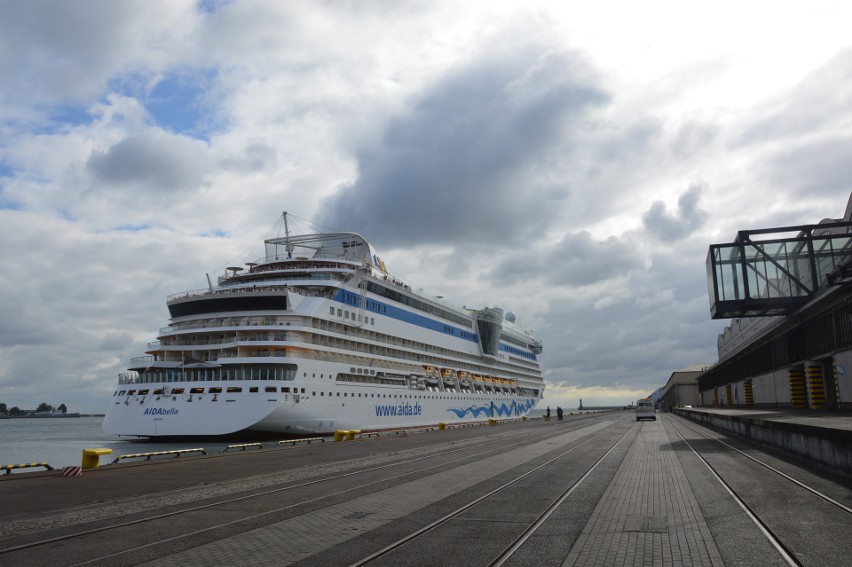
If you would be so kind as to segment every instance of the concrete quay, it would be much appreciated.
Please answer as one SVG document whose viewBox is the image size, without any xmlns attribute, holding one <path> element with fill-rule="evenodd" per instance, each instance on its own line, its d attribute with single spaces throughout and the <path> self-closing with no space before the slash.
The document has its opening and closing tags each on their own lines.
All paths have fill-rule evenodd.
<svg viewBox="0 0 852 567">
<path fill-rule="evenodd" d="M 0 477 L 0 563 L 11 565 L 294 565 L 787 565 L 787 558 L 749 515 L 757 515 L 802 565 L 847 565 L 852 545 L 844 535 L 852 532 L 852 481 L 804 461 L 788 460 L 745 446 L 739 439 L 725 438 L 731 444 L 747 450 L 752 459 L 746 459 L 716 442 L 719 435 L 671 414 L 658 414 L 658 421 L 635 423 L 631 411 L 579 415 L 548 422 L 536 420 L 288 447 L 104 466 L 67 478 L 55 472 L 18 474 Z M 837 507 L 754 463 L 755 457 L 836 501 Z"/>
<path fill-rule="evenodd" d="M 675 414 L 722 431 L 796 455 L 812 460 L 834 470 L 852 474 L 852 412 L 778 409 L 688 408 L 672 410 Z"/>
</svg>

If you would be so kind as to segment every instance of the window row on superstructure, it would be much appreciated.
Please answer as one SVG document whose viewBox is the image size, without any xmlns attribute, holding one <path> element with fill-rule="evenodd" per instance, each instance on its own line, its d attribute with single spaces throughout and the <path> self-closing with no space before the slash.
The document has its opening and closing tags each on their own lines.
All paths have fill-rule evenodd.
<svg viewBox="0 0 852 567">
<path fill-rule="evenodd" d="M 472 325 L 470 318 L 421 300 L 404 293 L 396 289 L 389 288 L 372 281 L 367 281 L 367 291 L 390 300 L 403 304 L 419 311 L 445 319 L 464 326 L 465 328 L 470 329 Z M 355 301 L 354 305 L 358 305 L 358 295 L 349 292 L 352 297 L 351 300 Z"/>
<path fill-rule="evenodd" d="M 290 364 L 285 366 L 253 365 L 242 365 L 214 368 L 176 368 L 172 369 L 152 368 L 138 374 L 138 376 L 133 378 L 133 382 L 140 383 L 200 382 L 226 380 L 235 381 L 239 380 L 276 381 L 292 381 L 296 379 L 297 366 Z"/>
<path fill-rule="evenodd" d="M 488 374 L 493 373 L 496 366 L 502 374 L 516 378 L 541 379 L 535 363 L 526 365 L 520 359 L 509 362 L 493 360 L 486 366 L 481 365 L 481 356 L 376 332 L 373 327 L 360 327 L 354 324 L 323 319 L 312 319 L 311 327 L 320 333 L 306 332 L 297 319 L 290 317 L 265 316 L 238 318 L 216 318 L 182 323 L 162 330 L 171 333 L 181 330 L 204 330 L 203 333 L 186 333 L 170 336 L 162 336 L 158 342 L 149 344 L 149 352 L 162 361 L 182 361 L 185 352 L 207 363 L 234 357 L 280 357 L 297 354 L 292 347 L 300 343 L 334 349 L 342 355 L 361 353 L 419 365 L 451 366 L 473 372 Z M 231 327 L 238 322 L 237 329 L 216 328 L 221 324 Z M 281 329 L 282 324 L 287 326 L 286 331 Z M 191 347 L 170 349 L 166 347 Z"/>
<path fill-rule="evenodd" d="M 482 357 L 466 352 L 444 348 L 431 344 L 381 333 L 371 328 L 360 328 L 321 319 L 313 319 L 313 328 L 324 332 L 310 338 L 308 342 L 312 344 L 347 351 L 359 352 L 412 362 L 421 365 L 429 365 L 441 367 L 448 366 L 483 374 L 492 374 L 496 366 L 500 372 L 514 378 L 539 379 L 538 367 L 532 365 L 524 365 L 521 360 L 514 364 L 496 360 L 489 361 L 489 366 L 481 365 Z M 393 345 L 400 348 L 388 347 L 382 345 Z M 352 339 L 362 339 L 368 343 Z M 376 346 L 369 343 L 381 343 Z"/>
</svg>

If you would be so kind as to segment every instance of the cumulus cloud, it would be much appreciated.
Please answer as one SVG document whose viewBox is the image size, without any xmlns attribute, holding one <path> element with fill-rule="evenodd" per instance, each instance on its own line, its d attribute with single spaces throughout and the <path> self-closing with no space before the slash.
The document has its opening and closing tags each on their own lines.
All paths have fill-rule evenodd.
<svg viewBox="0 0 852 567">
<path fill-rule="evenodd" d="M 648 232 L 661 239 L 676 241 L 685 239 L 702 227 L 708 217 L 708 213 L 698 207 L 701 195 L 705 188 L 702 184 L 692 184 L 678 199 L 678 208 L 675 214 L 669 213 L 665 204 L 661 201 L 654 202 L 648 211 L 641 216 L 644 227 Z"/>
<path fill-rule="evenodd" d="M 0 9 L 4 15 L 0 20 L 0 73 L 4 78 L 0 87 L 0 97 L 7 102 L 15 101 L 15 105 L 82 104 L 100 95 L 106 84 L 118 74 L 155 71 L 166 64 L 174 64 L 185 50 L 187 37 L 195 27 L 195 3 L 191 0 L 155 0 L 148 2 L 118 2 L 88 1 L 69 3 L 58 3 L 42 0 L 20 2 L 2 1 Z M 28 93 L 25 99 L 17 94 L 21 91 Z"/>
<path fill-rule="evenodd" d="M 552 51 L 538 45 L 486 54 L 450 72 L 430 88 L 411 109 L 391 118 L 379 140 L 357 150 L 359 178 L 325 201 L 323 221 L 333 226 L 368 226 L 378 239 L 401 247 L 415 243 L 478 242 L 496 240 L 509 244 L 552 222 L 569 188 L 545 176 L 548 160 L 559 154 L 572 153 L 572 132 L 590 111 L 605 104 L 609 97 L 585 60 L 576 53 Z"/>
<path fill-rule="evenodd" d="M 613 279 L 626 277 L 631 271 L 642 267 L 644 263 L 643 252 L 636 247 L 635 241 L 625 240 L 613 236 L 601 241 L 593 240 L 589 232 L 583 231 L 575 234 L 567 234 L 557 244 L 550 246 L 543 245 L 505 254 L 493 270 L 491 276 L 503 283 L 514 283 L 520 281 L 527 281 L 533 278 L 543 278 L 549 285 L 570 287 L 583 286 L 603 283 Z"/>
<path fill-rule="evenodd" d="M 121 140 L 104 151 L 93 152 L 86 165 L 87 169 L 97 178 L 107 183 L 117 185 L 142 185 L 148 190 L 154 192 L 168 192 L 185 189 L 194 189 L 203 183 L 204 175 L 207 170 L 206 145 L 202 142 L 181 136 L 169 134 L 160 130 L 151 129 Z"/>
</svg>

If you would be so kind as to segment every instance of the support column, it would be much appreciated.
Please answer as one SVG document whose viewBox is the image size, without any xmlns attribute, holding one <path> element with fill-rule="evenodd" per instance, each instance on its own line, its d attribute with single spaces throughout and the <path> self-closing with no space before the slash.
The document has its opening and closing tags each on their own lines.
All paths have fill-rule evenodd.
<svg viewBox="0 0 852 567">
<path fill-rule="evenodd" d="M 719 407 L 719 401 L 718 388 L 714 386 L 713 393 L 713 407 Z"/>
<path fill-rule="evenodd" d="M 824 409 L 829 410 L 836 410 L 840 407 L 839 388 L 839 377 L 837 365 L 835 359 L 832 357 L 828 359 L 821 361 L 824 375 L 825 387 L 825 395 L 826 399 Z"/>
<path fill-rule="evenodd" d="M 725 388 L 726 401 L 726 405 L 729 407 L 733 407 L 733 396 L 732 387 L 729 383 Z"/>
<path fill-rule="evenodd" d="M 811 363 L 807 365 L 807 384 L 810 403 L 810 409 L 821 409 L 825 404 L 826 399 L 825 392 L 825 383 L 823 375 L 822 364 Z"/>
<path fill-rule="evenodd" d="M 791 404 L 794 409 L 806 409 L 807 405 L 807 396 L 803 366 L 796 366 L 789 369 L 788 373 L 788 377 L 790 388 Z"/>
<path fill-rule="evenodd" d="M 751 381 L 746 381 L 743 385 L 744 391 L 745 403 L 747 407 L 753 407 L 754 405 L 753 386 Z"/>
</svg>

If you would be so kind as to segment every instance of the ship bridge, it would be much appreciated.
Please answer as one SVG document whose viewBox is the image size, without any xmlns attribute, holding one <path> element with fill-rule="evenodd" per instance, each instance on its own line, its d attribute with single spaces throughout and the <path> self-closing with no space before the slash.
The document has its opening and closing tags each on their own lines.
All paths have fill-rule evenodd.
<svg viewBox="0 0 852 567">
<path fill-rule="evenodd" d="M 847 217 L 843 222 L 830 219 L 817 224 L 739 231 L 733 243 L 710 245 L 706 263 L 711 315 L 713 319 L 778 316 L 793 313 L 809 302 L 821 291 L 832 285 L 852 282 L 852 224 Z"/>
</svg>

